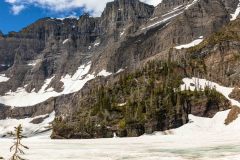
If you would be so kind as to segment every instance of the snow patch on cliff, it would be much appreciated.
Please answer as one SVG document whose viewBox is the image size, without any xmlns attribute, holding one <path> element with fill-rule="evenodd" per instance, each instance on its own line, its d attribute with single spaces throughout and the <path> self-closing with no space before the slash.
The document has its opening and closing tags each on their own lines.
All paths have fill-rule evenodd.
<svg viewBox="0 0 240 160">
<path fill-rule="evenodd" d="M 81 65 L 75 73 L 74 75 L 70 75 L 68 74 L 62 77 L 60 81 L 63 82 L 63 91 L 59 92 L 54 91 L 54 89 L 50 87 L 49 86 L 52 81 L 55 77 L 55 76 L 45 80 L 44 84 L 38 92 L 37 91 L 36 93 L 34 88 L 30 93 L 25 90 L 26 86 L 18 88 L 15 92 L 10 91 L 3 96 L 0 96 L 0 103 L 4 104 L 8 106 L 17 107 L 23 107 L 32 106 L 40 103 L 45 101 L 50 98 L 55 97 L 57 97 L 66 94 L 70 94 L 78 91 L 82 89 L 85 84 L 96 77 L 94 74 L 89 74 L 90 69 L 91 67 L 91 63 L 89 63 L 85 65 Z M 112 74 L 104 70 L 97 75 L 106 77 Z M 5 77 L 4 76 L 4 75 L 3 75 L 1 76 L 0 77 L 0 81 L 5 81 L 9 79 Z"/>
<path fill-rule="evenodd" d="M 238 16 L 240 13 L 240 0 L 239 1 L 239 3 L 234 13 L 232 14 L 231 15 L 232 18 L 230 19 L 231 21 L 236 20 Z"/>
<path fill-rule="evenodd" d="M 179 12 L 181 13 L 177 13 L 163 19 L 159 21 L 145 27 L 140 30 L 143 30 L 148 29 L 159 25 L 164 23 L 173 18 L 183 13 L 184 12 Z"/>
<path fill-rule="evenodd" d="M 179 50 L 181 49 L 185 49 L 193 47 L 199 44 L 203 41 L 203 36 L 200 36 L 199 38 L 187 44 L 179 45 L 181 46 L 176 46 L 175 48 Z"/>
<path fill-rule="evenodd" d="M 200 0 L 194 0 L 194 1 L 186 6 L 185 9 L 186 11 L 188 9 L 199 1 Z"/>
<path fill-rule="evenodd" d="M 97 74 L 99 75 L 97 76 L 104 76 L 104 77 L 112 75 L 112 73 L 105 71 L 107 70 L 103 70 Z"/>
<path fill-rule="evenodd" d="M 65 39 L 63 42 L 63 44 L 66 44 L 69 40 L 70 39 Z"/>
<path fill-rule="evenodd" d="M 0 74 L 0 83 L 3 82 L 5 82 L 9 80 L 11 78 L 6 77 L 6 75 L 4 74 Z"/>
</svg>

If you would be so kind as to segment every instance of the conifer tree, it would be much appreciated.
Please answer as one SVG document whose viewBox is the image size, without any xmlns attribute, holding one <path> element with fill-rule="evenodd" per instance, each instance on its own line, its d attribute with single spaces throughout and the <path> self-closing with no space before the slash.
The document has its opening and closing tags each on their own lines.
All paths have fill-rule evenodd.
<svg viewBox="0 0 240 160">
<path fill-rule="evenodd" d="M 25 160 L 19 155 L 21 155 L 25 154 L 23 150 L 24 149 L 30 149 L 27 146 L 23 145 L 21 141 L 23 137 L 24 138 L 26 137 L 22 135 L 23 130 L 21 125 L 17 126 L 19 127 L 15 127 L 14 133 L 11 133 L 11 136 L 12 134 L 15 138 L 14 137 L 15 143 L 14 141 L 13 147 L 12 145 L 10 149 L 11 153 L 12 151 L 14 152 L 11 158 L 9 159 L 12 160 Z"/>
</svg>

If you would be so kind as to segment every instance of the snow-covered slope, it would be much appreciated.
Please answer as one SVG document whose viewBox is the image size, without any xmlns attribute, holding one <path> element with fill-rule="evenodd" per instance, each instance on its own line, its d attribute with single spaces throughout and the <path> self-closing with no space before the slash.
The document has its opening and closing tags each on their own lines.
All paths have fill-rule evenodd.
<svg viewBox="0 0 240 160">
<path fill-rule="evenodd" d="M 97 77 L 93 74 L 89 74 L 90 66 L 91 68 L 91 63 L 88 63 L 88 64 L 80 66 L 73 76 L 68 74 L 65 76 L 61 78 L 61 82 L 63 82 L 64 83 L 62 92 L 57 92 L 52 88 L 48 88 L 50 83 L 55 78 L 53 77 L 45 80 L 45 82 L 40 90 L 41 91 L 35 92 L 34 89 L 29 93 L 22 87 L 23 88 L 18 88 L 16 92 L 12 92 L 10 91 L 3 96 L 0 96 L 0 103 L 10 106 L 15 107 L 21 107 L 32 106 L 37 104 L 43 102 L 52 97 L 55 97 L 76 92 L 82 89 L 83 86 L 89 81 Z M 104 70 L 97 75 L 102 76 L 108 76 L 112 74 Z M 0 76 L 0 81 L 7 81 L 8 79 L 9 78 L 3 76 Z"/>
<path fill-rule="evenodd" d="M 55 116 L 55 112 L 52 113 L 48 115 L 43 115 L 32 118 L 18 119 L 10 119 L 0 120 L 0 137 L 6 136 L 12 131 L 14 131 L 14 127 L 19 126 L 17 125 L 21 124 L 23 128 L 23 135 L 27 136 L 27 137 L 31 136 L 35 136 L 40 133 L 48 131 L 51 127 L 50 123 L 54 120 Z M 34 124 L 30 122 L 34 120 L 39 118 L 45 118 L 41 123 L 37 124 Z M 48 138 L 50 135 L 51 134 L 48 134 Z"/>
<path fill-rule="evenodd" d="M 230 110 L 219 112 L 212 118 L 209 118 L 197 117 L 193 115 L 189 115 L 190 122 L 187 124 L 179 128 L 175 129 L 169 131 L 156 133 L 157 134 L 163 134 L 167 133 L 171 134 L 178 135 L 193 137 L 197 135 L 214 136 L 219 136 L 220 134 L 226 136 L 231 136 L 232 134 L 236 134 L 240 133 L 240 117 L 239 117 L 234 121 L 228 125 L 225 125 L 225 119 L 226 119 L 228 115 Z M 207 86 L 211 88 L 215 88 L 218 92 L 225 96 L 225 97 L 231 101 L 232 105 L 236 105 L 236 106 L 240 107 L 240 103 L 237 101 L 233 99 L 229 98 L 229 94 L 232 92 L 233 88 L 225 87 L 213 82 L 203 79 L 192 77 L 194 78 L 184 78 L 183 80 L 184 84 L 182 85 L 181 86 L 181 90 L 189 89 L 193 91 L 194 91 L 196 87 L 197 90 L 202 90 Z M 200 142 L 198 143 L 206 143 L 200 139 L 196 139 L 195 140 Z"/>
<path fill-rule="evenodd" d="M 229 95 L 233 90 L 235 88 L 225 87 L 220 85 L 214 82 L 209 81 L 205 79 L 202 79 L 194 77 L 192 78 L 184 78 L 183 80 L 184 84 L 180 86 L 182 90 L 187 89 L 189 89 L 193 91 L 194 91 L 196 87 L 197 90 L 203 90 L 206 86 L 211 88 L 215 88 L 216 90 L 217 91 L 223 95 L 229 100 L 231 101 L 232 105 L 236 105 L 236 106 L 240 107 L 240 103 L 237 101 L 229 97 Z"/>
</svg>

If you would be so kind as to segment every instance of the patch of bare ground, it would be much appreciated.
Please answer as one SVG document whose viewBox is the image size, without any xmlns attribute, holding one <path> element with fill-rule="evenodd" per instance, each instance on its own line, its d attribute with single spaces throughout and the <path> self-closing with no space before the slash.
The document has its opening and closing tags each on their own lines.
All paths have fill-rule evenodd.
<svg viewBox="0 0 240 160">
<path fill-rule="evenodd" d="M 230 111 L 226 119 L 225 120 L 225 125 L 228 125 L 238 118 L 238 117 L 240 113 L 240 108 L 236 106 L 233 106 Z"/>
<path fill-rule="evenodd" d="M 240 101 L 240 89 L 238 88 L 234 88 L 232 92 L 229 96 L 229 97 L 234 99 L 238 101 Z"/>
</svg>

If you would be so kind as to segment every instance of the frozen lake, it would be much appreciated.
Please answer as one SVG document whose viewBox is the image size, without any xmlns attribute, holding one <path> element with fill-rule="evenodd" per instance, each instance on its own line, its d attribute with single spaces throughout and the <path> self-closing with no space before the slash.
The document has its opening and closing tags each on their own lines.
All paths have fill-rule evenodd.
<svg viewBox="0 0 240 160">
<path fill-rule="evenodd" d="M 240 160 L 240 136 L 236 135 L 227 137 L 226 135 L 218 136 L 210 134 L 208 135 L 202 135 L 200 134 L 195 136 L 189 136 L 163 135 L 145 136 L 137 138 L 118 138 L 106 139 L 84 140 L 52 140 L 39 137 L 24 140 L 24 144 L 31 148 L 26 151 L 25 159 L 33 160 L 104 160 Z M 9 146 L 12 144 L 12 140 L 8 139 L 0 139 L 0 155 L 9 158 Z"/>
<path fill-rule="evenodd" d="M 179 128 L 170 130 L 165 133 L 159 132 L 152 135 L 137 137 L 139 138 L 120 138 L 102 139 L 80 140 L 51 140 L 48 138 L 51 133 L 40 135 L 23 140 L 23 144 L 28 146 L 31 149 L 26 152 L 25 158 L 29 160 L 240 160 L 240 116 L 229 125 L 225 125 L 225 120 L 228 115 L 230 110 L 226 111 L 219 112 L 212 118 L 205 118 L 189 115 L 190 122 Z M 11 119 L 1 120 L 0 127 L 0 135 L 4 135 L 11 130 L 16 124 L 21 123 L 23 126 L 25 135 L 33 135 L 30 133 L 37 133 L 34 131 L 40 131 L 54 119 L 56 113 L 52 113 L 41 125 L 34 125 L 29 123 L 32 119 L 15 120 Z M 230 100 L 232 104 L 240 107 L 240 102 L 230 98 L 228 95 L 232 92 L 233 88 L 229 88 L 221 86 L 213 82 L 207 81 L 203 79 L 189 79 L 187 78 L 182 81 L 186 84 L 180 87 L 184 88 L 189 87 L 189 89 L 194 90 L 194 87 L 189 84 L 197 82 L 199 88 L 204 88 L 205 85 L 209 85 L 216 88 L 216 90 L 223 94 L 226 98 Z M 0 139 L 0 155 L 8 159 L 10 157 L 9 148 L 12 144 L 13 140 L 9 139 Z"/>
</svg>

